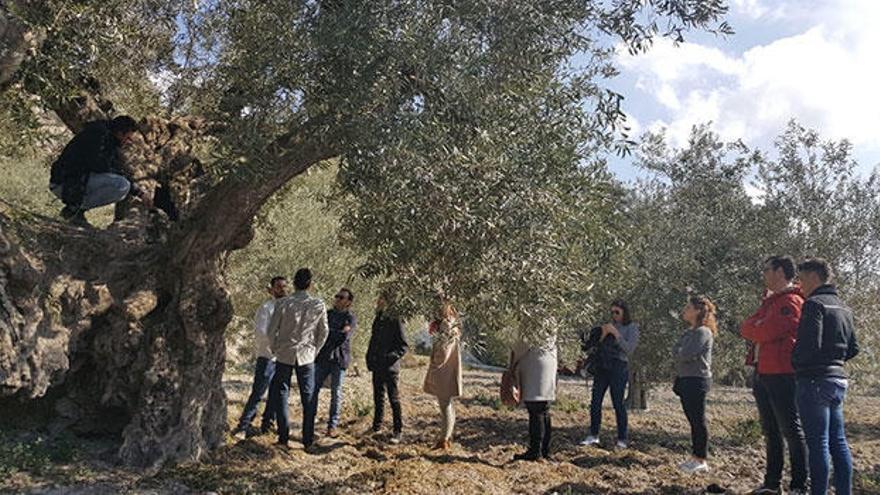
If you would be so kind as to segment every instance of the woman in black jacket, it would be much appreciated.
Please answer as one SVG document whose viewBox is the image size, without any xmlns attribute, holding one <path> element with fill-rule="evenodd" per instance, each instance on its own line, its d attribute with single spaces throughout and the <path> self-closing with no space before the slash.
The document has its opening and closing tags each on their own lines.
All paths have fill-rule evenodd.
<svg viewBox="0 0 880 495">
<path fill-rule="evenodd" d="M 397 317 L 387 311 L 391 299 L 388 294 L 382 294 L 377 301 L 376 313 L 372 326 L 372 331 L 366 358 L 368 370 L 372 372 L 373 395 L 374 401 L 374 418 L 372 428 L 373 432 L 379 432 L 383 421 L 384 411 L 384 396 L 387 391 L 393 418 L 393 434 L 391 438 L 391 443 L 401 443 L 402 418 L 398 387 L 401 357 L 406 353 L 408 345 L 405 339 L 403 325 Z"/>
</svg>

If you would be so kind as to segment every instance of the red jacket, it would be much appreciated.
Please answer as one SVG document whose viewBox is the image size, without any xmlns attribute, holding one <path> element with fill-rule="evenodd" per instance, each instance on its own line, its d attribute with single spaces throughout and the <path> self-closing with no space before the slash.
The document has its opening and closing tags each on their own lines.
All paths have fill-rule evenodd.
<svg viewBox="0 0 880 495">
<path fill-rule="evenodd" d="M 772 294 L 764 299 L 758 311 L 744 321 L 741 327 L 741 335 L 755 345 L 755 351 L 758 356 L 757 370 L 759 374 L 793 374 L 794 370 L 791 363 L 791 358 L 801 314 L 801 308 L 804 302 L 804 298 L 799 287 L 795 287 L 778 293 Z"/>
</svg>

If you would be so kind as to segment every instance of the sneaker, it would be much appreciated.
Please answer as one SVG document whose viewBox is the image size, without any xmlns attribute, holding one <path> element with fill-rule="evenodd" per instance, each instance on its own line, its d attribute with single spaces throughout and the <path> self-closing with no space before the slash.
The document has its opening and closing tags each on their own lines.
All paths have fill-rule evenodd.
<svg viewBox="0 0 880 495">
<path fill-rule="evenodd" d="M 751 495 L 777 495 L 781 493 L 778 488 L 771 488 L 764 485 L 760 485 L 760 486 L 749 492 L 747 492 Z"/>
<path fill-rule="evenodd" d="M 623 450 L 628 448 L 628 443 L 624 440 L 617 440 L 616 444 L 616 448 L 619 449 Z"/>
<path fill-rule="evenodd" d="M 808 495 L 808 491 L 805 489 L 789 489 L 787 492 L 788 495 Z"/>
<path fill-rule="evenodd" d="M 395 444 L 396 445 L 401 443 L 402 437 L 402 433 L 400 432 L 394 432 L 392 436 L 389 441 L 391 444 Z"/>
<path fill-rule="evenodd" d="M 233 429 L 230 433 L 230 435 L 234 438 L 241 440 L 247 438 L 247 428 L 245 427 L 240 426 Z"/>
<path fill-rule="evenodd" d="M 588 436 L 578 444 L 581 446 L 588 446 L 599 445 L 600 442 L 598 436 L 588 435 Z"/>
<path fill-rule="evenodd" d="M 701 472 L 705 472 L 709 470 L 708 464 L 704 461 L 700 461 L 692 459 L 682 463 L 678 466 L 680 470 L 688 474 L 696 474 Z"/>
<path fill-rule="evenodd" d="M 327 431 L 327 437 L 332 438 L 337 438 L 338 434 L 336 428 L 328 428 Z"/>
</svg>

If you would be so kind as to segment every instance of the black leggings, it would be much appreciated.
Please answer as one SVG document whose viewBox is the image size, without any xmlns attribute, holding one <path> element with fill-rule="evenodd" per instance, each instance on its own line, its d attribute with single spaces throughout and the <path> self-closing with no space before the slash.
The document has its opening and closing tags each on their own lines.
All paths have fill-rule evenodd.
<svg viewBox="0 0 880 495">
<path fill-rule="evenodd" d="M 680 398 L 683 409 L 691 428 L 692 454 L 699 459 L 707 459 L 708 430 L 705 415 L 706 397 L 710 387 L 710 379 L 701 377 L 678 377 L 675 382 L 674 391 Z"/>
<path fill-rule="evenodd" d="M 545 457 L 549 456 L 549 448 L 551 436 L 551 419 L 548 401 L 526 401 L 525 404 L 529 414 L 529 452 Z"/>
</svg>

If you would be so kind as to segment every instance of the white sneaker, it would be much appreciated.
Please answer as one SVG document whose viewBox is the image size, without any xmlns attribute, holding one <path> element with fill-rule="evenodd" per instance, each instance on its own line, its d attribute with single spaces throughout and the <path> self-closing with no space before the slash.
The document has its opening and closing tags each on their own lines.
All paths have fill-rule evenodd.
<svg viewBox="0 0 880 495">
<path fill-rule="evenodd" d="M 708 464 L 704 461 L 699 461 L 691 459 L 691 460 L 679 464 L 679 469 L 684 472 L 688 474 L 695 474 L 703 472 L 707 472 L 709 469 Z"/>
<path fill-rule="evenodd" d="M 628 447 L 628 445 L 626 441 L 622 440 L 617 440 L 616 444 L 616 448 L 621 450 L 629 448 Z"/>
<path fill-rule="evenodd" d="M 588 435 L 588 436 L 578 444 L 581 446 L 586 446 L 599 445 L 600 442 L 598 437 L 592 435 Z"/>
</svg>

